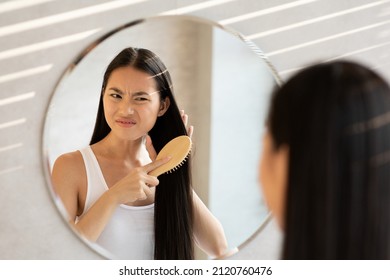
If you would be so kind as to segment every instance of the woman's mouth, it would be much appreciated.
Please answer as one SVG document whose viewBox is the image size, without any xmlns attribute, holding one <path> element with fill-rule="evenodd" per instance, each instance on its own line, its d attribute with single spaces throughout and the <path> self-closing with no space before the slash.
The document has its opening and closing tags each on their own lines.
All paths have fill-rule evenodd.
<svg viewBox="0 0 390 280">
<path fill-rule="evenodd" d="M 134 126 L 136 124 L 135 120 L 125 119 L 119 119 L 115 121 L 117 122 L 116 123 L 120 126 L 128 128 Z"/>
</svg>

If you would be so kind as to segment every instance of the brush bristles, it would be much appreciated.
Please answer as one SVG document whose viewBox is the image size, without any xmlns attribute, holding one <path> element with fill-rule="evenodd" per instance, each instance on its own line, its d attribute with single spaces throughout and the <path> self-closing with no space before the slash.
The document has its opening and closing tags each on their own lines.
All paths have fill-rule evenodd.
<svg viewBox="0 0 390 280">
<path fill-rule="evenodd" d="M 177 165 L 171 169 L 164 173 L 166 174 L 170 174 L 177 170 L 186 162 L 189 157 L 189 156 L 191 153 L 191 149 L 190 149 L 186 157 Z"/>
</svg>

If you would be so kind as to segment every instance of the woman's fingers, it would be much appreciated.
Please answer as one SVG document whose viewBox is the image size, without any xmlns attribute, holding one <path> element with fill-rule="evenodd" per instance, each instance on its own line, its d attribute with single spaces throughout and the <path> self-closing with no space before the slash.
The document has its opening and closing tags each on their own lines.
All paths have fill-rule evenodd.
<svg viewBox="0 0 390 280">
<path fill-rule="evenodd" d="M 183 122 L 187 130 L 187 133 L 190 138 L 192 137 L 194 128 L 193 126 L 189 126 L 188 128 L 188 120 L 189 118 L 187 114 L 186 115 L 184 110 L 180 110 L 180 114 Z"/>
<path fill-rule="evenodd" d="M 159 181 L 157 177 L 150 175 L 146 175 L 145 179 L 144 180 L 144 181 L 146 185 L 146 186 L 150 187 L 154 187 L 158 185 L 159 183 Z"/>
<path fill-rule="evenodd" d="M 145 200 L 147 196 L 151 196 L 152 195 L 152 191 L 150 190 L 150 186 L 148 185 L 144 185 L 143 187 L 143 191 L 145 194 Z"/>
<path fill-rule="evenodd" d="M 192 138 L 193 133 L 194 129 L 194 126 L 189 126 L 187 130 L 187 133 L 190 138 Z"/>
<path fill-rule="evenodd" d="M 185 126 L 187 126 L 188 122 L 188 116 L 189 115 L 185 114 L 184 110 L 180 110 L 181 117 Z"/>
<path fill-rule="evenodd" d="M 167 163 L 172 158 L 169 156 L 152 162 L 142 167 L 146 173 L 148 173 L 157 168 Z M 150 176 L 153 177 L 155 176 Z"/>
</svg>

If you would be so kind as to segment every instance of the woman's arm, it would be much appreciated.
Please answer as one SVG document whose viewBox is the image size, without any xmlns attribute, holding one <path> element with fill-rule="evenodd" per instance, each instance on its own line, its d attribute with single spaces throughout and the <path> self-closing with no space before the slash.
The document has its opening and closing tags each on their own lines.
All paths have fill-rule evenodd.
<svg viewBox="0 0 390 280">
<path fill-rule="evenodd" d="M 204 204 L 200 199 L 195 192 L 193 192 L 194 214 L 194 229 L 193 229 L 195 241 L 200 248 L 207 253 L 210 257 L 219 257 L 225 254 L 227 247 L 227 243 L 223 228 L 219 221 L 215 217 Z"/>
<path fill-rule="evenodd" d="M 104 229 L 115 210 L 117 206 L 114 200 L 107 192 L 102 195 L 76 224 L 76 217 L 82 214 L 85 202 L 85 197 L 81 200 L 81 190 L 87 187 L 87 179 L 85 169 L 81 155 L 79 152 L 73 152 L 59 157 L 54 164 L 52 174 L 52 181 L 55 191 L 64 205 L 69 215 L 69 221 L 83 236 L 92 241 L 96 241 Z"/>
<path fill-rule="evenodd" d="M 158 181 L 156 177 L 148 175 L 147 173 L 165 163 L 170 159 L 163 159 L 151 163 L 142 167 L 135 168 L 129 172 L 129 174 L 119 181 L 101 196 L 81 218 L 76 222 L 76 216 L 81 215 L 84 207 L 85 201 L 80 202 L 80 192 L 82 187 L 86 188 L 86 178 L 85 169 L 81 155 L 77 152 L 61 156 L 56 161 L 53 168 L 52 177 L 52 181 L 56 192 L 62 201 L 65 207 L 68 212 L 70 221 L 81 234 L 91 241 L 96 241 L 108 223 L 112 216 L 118 205 L 145 199 L 150 192 L 149 187 L 158 185 Z"/>
</svg>

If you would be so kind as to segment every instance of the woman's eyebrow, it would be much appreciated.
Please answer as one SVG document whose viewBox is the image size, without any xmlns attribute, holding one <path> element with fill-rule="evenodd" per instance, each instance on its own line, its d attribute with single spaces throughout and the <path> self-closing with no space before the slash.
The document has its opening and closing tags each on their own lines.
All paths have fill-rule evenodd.
<svg viewBox="0 0 390 280">
<path fill-rule="evenodd" d="M 142 91 L 138 91 L 131 94 L 134 96 L 147 95 L 149 95 L 149 93 Z"/>
<path fill-rule="evenodd" d="M 118 93 L 123 94 L 123 92 L 119 89 L 115 87 L 110 87 L 109 90 L 112 90 Z"/>
<path fill-rule="evenodd" d="M 155 91 L 150 93 L 143 91 L 138 91 L 136 92 L 135 92 L 131 95 L 133 96 L 137 96 L 146 95 L 150 96 L 154 94 L 159 92 L 160 91 Z"/>
<path fill-rule="evenodd" d="M 155 91 L 150 93 L 140 90 L 138 91 L 134 91 L 136 92 L 131 93 L 131 96 L 137 96 L 146 95 L 150 96 L 154 94 L 159 92 L 160 91 Z M 115 91 L 115 92 L 123 95 L 124 93 L 124 92 L 116 87 L 111 87 L 107 90 L 110 90 Z"/>
</svg>

